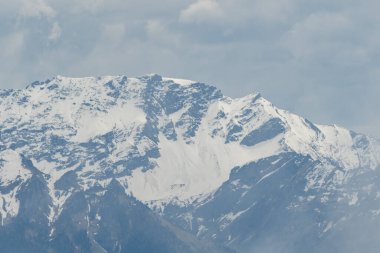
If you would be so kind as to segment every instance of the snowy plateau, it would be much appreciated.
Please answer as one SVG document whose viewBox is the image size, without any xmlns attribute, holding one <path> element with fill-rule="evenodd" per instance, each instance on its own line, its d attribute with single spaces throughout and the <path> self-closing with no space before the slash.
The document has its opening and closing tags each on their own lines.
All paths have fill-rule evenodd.
<svg viewBox="0 0 380 253">
<path fill-rule="evenodd" d="M 378 252 L 380 243 L 380 141 L 335 125 L 319 125 L 277 107 L 257 93 L 234 99 L 223 95 L 217 88 L 195 81 L 167 78 L 153 74 L 137 78 L 115 76 L 72 78 L 60 76 L 41 82 L 35 82 L 20 90 L 0 90 L 0 252 L 40 252 L 59 253 L 74 252 L 117 253 L 125 252 L 142 253 L 233 252 L 237 253 Z"/>
</svg>

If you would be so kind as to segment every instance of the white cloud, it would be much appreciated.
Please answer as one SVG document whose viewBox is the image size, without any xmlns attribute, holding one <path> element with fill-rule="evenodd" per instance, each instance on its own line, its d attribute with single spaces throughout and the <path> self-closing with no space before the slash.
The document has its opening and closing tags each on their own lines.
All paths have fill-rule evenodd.
<svg viewBox="0 0 380 253">
<path fill-rule="evenodd" d="M 353 43 L 349 38 L 353 37 L 349 34 L 355 34 L 355 27 L 350 18 L 344 13 L 313 13 L 304 19 L 293 25 L 291 29 L 286 33 L 284 45 L 288 48 L 295 58 L 296 60 L 303 61 L 328 62 L 332 64 L 346 65 L 349 64 L 365 64 L 368 60 L 367 50 L 359 43 Z"/>
<path fill-rule="evenodd" d="M 52 41 L 56 41 L 61 37 L 61 33 L 62 33 L 60 25 L 59 26 L 58 22 L 55 22 L 52 27 L 48 38 Z"/>
<path fill-rule="evenodd" d="M 24 46 L 25 34 L 21 31 L 17 31 L 5 37 L 1 38 L 0 39 L 0 56 L 2 60 L 2 62 L 6 62 L 6 64 L 11 64 L 9 63 L 17 62 L 18 60 L 22 55 L 22 50 Z"/>
<path fill-rule="evenodd" d="M 158 34 L 162 34 L 162 33 L 166 32 L 166 30 L 164 26 L 160 21 L 156 20 L 148 20 L 146 25 L 146 29 L 148 34 L 154 36 Z"/>
<path fill-rule="evenodd" d="M 294 24 L 291 30 L 291 34 L 298 36 L 303 36 L 307 39 L 316 39 L 322 36 L 322 38 L 330 38 L 336 34 L 340 31 L 345 30 L 351 27 L 351 22 L 345 13 L 333 12 L 321 12 L 319 13 L 313 13 L 304 19 L 299 22 Z"/>
<path fill-rule="evenodd" d="M 197 23 L 212 22 L 233 25 L 243 25 L 248 22 L 257 21 L 270 23 L 273 22 L 286 22 L 293 18 L 297 9 L 297 2 L 300 0 L 198 0 L 180 12 L 180 21 L 184 23 Z"/>
<path fill-rule="evenodd" d="M 181 11 L 180 16 L 180 21 L 186 23 L 199 23 L 219 20 L 222 16 L 223 18 L 223 11 L 221 7 L 217 1 L 213 0 L 196 0 L 198 1 L 194 3 L 189 6 L 185 9 Z"/>
<path fill-rule="evenodd" d="M 122 45 L 125 41 L 126 32 L 126 28 L 124 24 L 122 23 L 114 23 L 110 24 L 107 24 L 103 25 L 102 33 L 100 39 L 99 37 L 99 41 L 108 47 L 117 46 L 121 44 Z"/>
<path fill-rule="evenodd" d="M 81 1 L 75 0 L 65 0 L 65 1 L 62 6 L 67 7 L 68 7 L 70 12 L 75 13 L 81 13 L 85 12 L 96 13 L 99 11 L 104 10 L 106 6 L 110 4 L 111 1 L 110 1 L 102 0 L 79 0 Z M 113 3 L 114 2 L 116 1 L 112 1 Z"/>
<path fill-rule="evenodd" d="M 0 60 L 1 58 L 0 65 L 1 73 L 7 73 L 8 76 L 4 75 L 0 75 L 0 84 L 5 84 L 11 87 L 15 84 L 23 82 L 23 73 L 20 74 L 19 67 L 21 64 L 23 55 L 23 51 L 25 44 L 25 35 L 23 31 L 16 31 L 4 37 L 0 37 Z"/>
<path fill-rule="evenodd" d="M 23 5 L 20 11 L 20 14 L 25 17 L 33 17 L 42 18 L 40 17 L 52 18 L 56 16 L 56 13 L 54 9 L 50 6 L 43 0 L 23 0 Z"/>
<path fill-rule="evenodd" d="M 289 18 L 289 15 L 291 15 L 295 9 L 295 1 L 297 0 L 255 0 L 257 1 L 253 1 L 253 7 L 251 11 L 256 17 L 262 19 L 266 21 L 284 21 Z"/>
<path fill-rule="evenodd" d="M 180 45 L 181 42 L 179 34 L 176 34 L 169 30 L 163 23 L 158 20 L 148 20 L 146 24 L 146 30 L 147 34 L 151 40 L 152 42 L 156 42 L 165 45 L 172 46 L 176 46 Z"/>
</svg>

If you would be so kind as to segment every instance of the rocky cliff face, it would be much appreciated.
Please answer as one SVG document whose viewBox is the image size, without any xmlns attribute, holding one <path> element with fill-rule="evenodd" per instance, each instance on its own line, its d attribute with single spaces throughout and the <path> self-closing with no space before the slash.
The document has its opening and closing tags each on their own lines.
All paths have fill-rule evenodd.
<svg viewBox="0 0 380 253">
<path fill-rule="evenodd" d="M 344 252 L 365 246 L 369 253 L 378 246 L 375 237 L 380 219 L 380 183 L 379 179 L 380 141 L 336 126 L 316 125 L 303 118 L 276 107 L 256 93 L 237 99 L 227 97 L 214 87 L 191 81 L 150 75 L 138 78 L 115 76 L 92 78 L 68 78 L 59 76 L 44 82 L 36 82 L 21 90 L 0 90 L 0 243 L 7 252 L 219 252 L 227 251 L 246 252 L 305 252 Z"/>
</svg>

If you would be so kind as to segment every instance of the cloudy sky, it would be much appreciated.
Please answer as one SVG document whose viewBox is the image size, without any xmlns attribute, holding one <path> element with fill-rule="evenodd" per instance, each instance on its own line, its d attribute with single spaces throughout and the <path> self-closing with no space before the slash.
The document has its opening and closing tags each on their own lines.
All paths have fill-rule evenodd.
<svg viewBox="0 0 380 253">
<path fill-rule="evenodd" d="M 349 0 L 130 0 L 0 0 L 0 88 L 20 88 L 35 80 L 43 80 L 59 74 L 69 76 L 92 76 L 122 74 L 133 76 L 156 73 L 166 76 L 179 77 L 202 81 L 217 86 L 227 95 L 234 97 L 257 91 L 280 107 L 302 115 L 315 122 L 329 124 L 335 123 L 380 138 L 380 0 L 357 1 Z"/>
</svg>

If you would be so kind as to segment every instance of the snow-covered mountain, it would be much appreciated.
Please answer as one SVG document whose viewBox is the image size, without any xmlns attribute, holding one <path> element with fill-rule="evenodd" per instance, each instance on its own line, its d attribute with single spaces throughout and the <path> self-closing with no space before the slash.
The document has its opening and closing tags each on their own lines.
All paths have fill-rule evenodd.
<svg viewBox="0 0 380 253">
<path fill-rule="evenodd" d="M 301 117 L 277 108 L 257 92 L 236 100 L 225 96 L 216 88 L 199 82 L 149 75 L 138 78 L 118 76 L 71 78 L 59 76 L 43 82 L 35 82 L 21 90 L 0 90 L 0 243 L 9 252 L 33 252 L 114 252 L 156 252 L 305 252 L 342 252 L 366 245 L 367 253 L 379 246 L 373 236 L 380 233 L 380 180 L 380 141 L 336 126 L 316 125 Z"/>
</svg>

